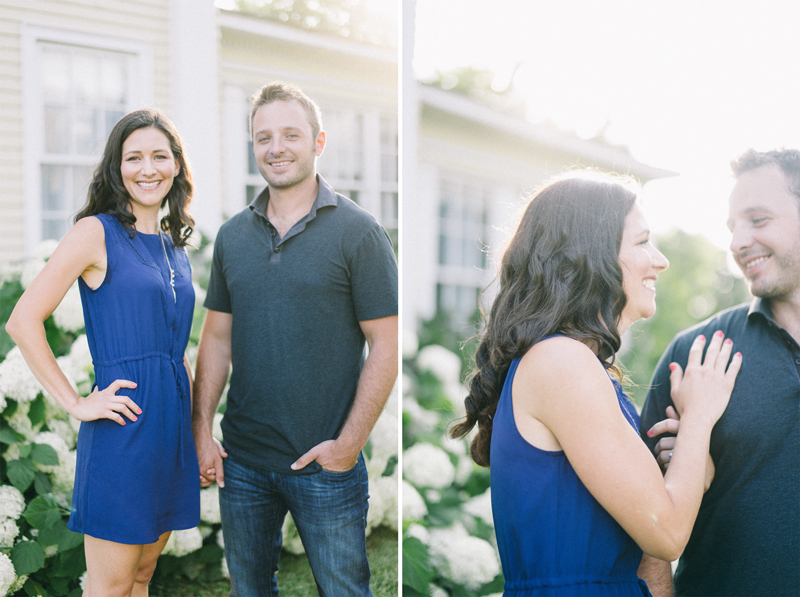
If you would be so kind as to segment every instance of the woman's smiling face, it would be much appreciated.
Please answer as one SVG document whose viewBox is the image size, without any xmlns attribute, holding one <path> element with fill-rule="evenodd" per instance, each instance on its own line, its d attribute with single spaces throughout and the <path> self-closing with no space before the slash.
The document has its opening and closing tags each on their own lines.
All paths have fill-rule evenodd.
<svg viewBox="0 0 800 597">
<path fill-rule="evenodd" d="M 623 274 L 623 288 L 627 302 L 620 319 L 619 330 L 621 334 L 633 323 L 641 318 L 650 318 L 656 311 L 655 295 L 655 283 L 659 273 L 667 269 L 669 263 L 662 253 L 656 249 L 650 241 L 650 231 L 642 210 L 636 201 L 625 219 L 619 257 L 619 261 Z"/>
</svg>

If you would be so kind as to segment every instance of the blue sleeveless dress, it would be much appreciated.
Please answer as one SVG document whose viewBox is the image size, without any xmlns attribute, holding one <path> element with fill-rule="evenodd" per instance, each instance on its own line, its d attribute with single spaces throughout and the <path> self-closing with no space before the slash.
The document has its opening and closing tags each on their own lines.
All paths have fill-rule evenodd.
<svg viewBox="0 0 800 597">
<path fill-rule="evenodd" d="M 86 332 L 94 366 L 97 387 L 104 389 L 119 378 L 138 383 L 135 389 L 122 388 L 116 394 L 128 396 L 143 410 L 136 423 L 126 418 L 124 426 L 110 419 L 82 422 L 78 438 L 76 474 L 69 529 L 94 537 L 126 544 L 150 544 L 166 531 L 193 528 L 199 524 L 199 468 L 191 430 L 190 383 L 183 361 L 192 323 L 194 296 L 187 253 L 173 247 L 170 236 L 163 236 L 174 274 L 175 299 L 173 295 L 165 255 L 159 235 L 138 233 L 132 239 L 116 218 L 108 213 L 96 216 L 104 226 L 108 269 L 103 283 L 94 291 L 79 278 Z"/>
<path fill-rule="evenodd" d="M 637 578 L 637 570 L 642 558 L 642 551 L 633 540 L 596 500 L 580 480 L 562 451 L 545 451 L 532 446 L 519 433 L 513 416 L 511 387 L 520 359 L 515 359 L 510 366 L 493 420 L 490 456 L 491 498 L 498 546 L 505 580 L 504 597 L 558 596 L 650 596 L 645 582 Z M 634 429 L 638 430 L 639 419 L 634 407 L 626 398 L 618 382 L 613 380 L 621 409 Z"/>
</svg>

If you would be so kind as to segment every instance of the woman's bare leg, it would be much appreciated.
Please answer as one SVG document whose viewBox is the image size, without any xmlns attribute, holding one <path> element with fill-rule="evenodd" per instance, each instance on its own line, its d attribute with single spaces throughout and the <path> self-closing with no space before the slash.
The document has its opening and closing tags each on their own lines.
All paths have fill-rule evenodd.
<svg viewBox="0 0 800 597">
<path fill-rule="evenodd" d="M 136 576 L 131 597 L 149 597 L 149 583 L 155 570 L 158 558 L 166 544 L 171 532 L 166 532 L 160 536 L 158 541 L 152 544 L 144 545 L 141 556 L 138 570 Z"/>
</svg>

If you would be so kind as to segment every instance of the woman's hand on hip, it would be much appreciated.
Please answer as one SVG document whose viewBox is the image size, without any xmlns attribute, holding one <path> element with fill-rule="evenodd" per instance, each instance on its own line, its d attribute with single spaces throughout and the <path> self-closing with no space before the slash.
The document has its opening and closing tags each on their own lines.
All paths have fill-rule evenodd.
<svg viewBox="0 0 800 597">
<path fill-rule="evenodd" d="M 77 419 L 83 421 L 90 421 L 107 418 L 116 422 L 121 425 L 126 425 L 123 415 L 133 422 L 138 420 L 137 414 L 141 415 L 142 411 L 129 397 L 115 394 L 122 388 L 133 389 L 137 387 L 136 383 L 131 381 L 118 379 L 113 382 L 103 391 L 96 387 L 88 397 L 78 399 L 69 410 L 70 414 Z"/>
</svg>

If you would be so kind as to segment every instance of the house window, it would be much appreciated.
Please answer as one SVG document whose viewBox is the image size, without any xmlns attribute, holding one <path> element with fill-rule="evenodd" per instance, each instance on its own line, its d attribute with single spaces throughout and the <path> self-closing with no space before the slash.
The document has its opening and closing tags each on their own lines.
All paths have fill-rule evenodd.
<svg viewBox="0 0 800 597">
<path fill-rule="evenodd" d="M 44 150 L 41 157 L 41 205 L 42 239 L 61 239 L 69 230 L 71 218 L 85 203 L 93 171 L 100 160 L 107 136 L 115 124 L 125 113 L 130 98 L 127 82 L 129 78 L 131 55 L 42 42 L 40 49 L 41 81 L 43 116 L 42 142 Z"/>
<path fill-rule="evenodd" d="M 100 161 L 107 137 L 113 127 L 126 112 L 153 103 L 152 49 L 145 43 L 23 23 L 21 30 L 22 52 L 23 149 L 26 238 L 26 253 L 30 254 L 42 239 L 61 239 L 69 230 L 75 213 L 85 204 L 92 173 Z"/>
<path fill-rule="evenodd" d="M 440 189 L 437 299 L 437 309 L 455 313 L 463 324 L 478 307 L 478 296 L 486 281 L 486 243 L 488 231 L 488 210 L 490 199 L 488 190 L 470 182 L 442 179 Z"/>
</svg>

